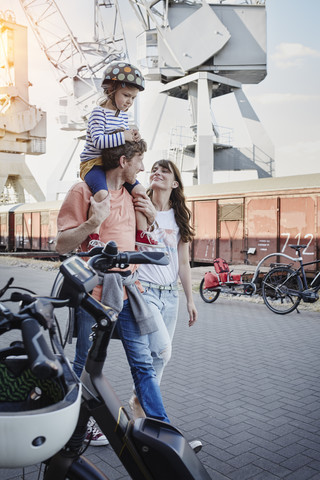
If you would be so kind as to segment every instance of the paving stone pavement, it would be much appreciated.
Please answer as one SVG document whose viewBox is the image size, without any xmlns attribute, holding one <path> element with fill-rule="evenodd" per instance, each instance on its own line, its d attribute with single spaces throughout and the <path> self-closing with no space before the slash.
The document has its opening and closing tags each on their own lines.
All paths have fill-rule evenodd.
<svg viewBox="0 0 320 480">
<path fill-rule="evenodd" d="M 320 393 L 319 370 L 320 317 L 318 312 L 303 311 L 283 316 L 273 314 L 263 304 L 231 298 L 221 297 L 213 304 L 205 304 L 200 298 L 199 294 L 195 293 L 195 299 L 199 314 L 199 321 L 191 329 L 187 325 L 186 305 L 182 295 L 177 329 L 174 340 L 172 359 L 165 371 L 162 383 L 163 398 L 171 422 L 182 431 L 188 440 L 199 438 L 203 443 L 203 449 L 198 455 L 213 480 L 269 480 L 278 479 L 295 480 L 320 479 Z M 118 395 L 126 406 L 131 393 L 132 380 L 120 341 L 112 341 L 105 371 Z M 102 447 L 89 447 L 85 454 L 112 480 L 126 480 L 130 478 L 110 446 Z M 33 276 L 43 287 L 42 278 L 53 280 L 53 272 L 29 271 L 31 285 Z M 21 479 L 21 470 L 0 470 L 0 480 Z M 37 476 L 37 467 L 27 467 L 25 475 L 26 480 L 35 480 Z M 73 350 L 73 345 L 67 349 L 71 359 Z M 1 269 L 0 284 L 4 273 Z"/>
</svg>

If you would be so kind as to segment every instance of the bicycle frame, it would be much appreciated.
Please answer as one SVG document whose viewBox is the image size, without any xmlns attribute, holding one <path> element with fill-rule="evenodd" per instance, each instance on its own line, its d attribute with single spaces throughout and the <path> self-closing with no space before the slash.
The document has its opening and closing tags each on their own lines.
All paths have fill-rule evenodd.
<svg viewBox="0 0 320 480">
<path fill-rule="evenodd" d="M 48 460 L 44 480 L 63 480 L 70 475 L 70 478 L 84 478 L 88 480 L 97 480 L 108 479 L 91 462 L 81 456 L 81 450 L 86 431 L 86 426 L 90 415 L 96 420 L 102 432 L 106 435 L 110 444 L 133 480 L 162 480 L 166 478 L 174 478 L 178 480 L 211 480 L 208 474 L 193 450 L 180 431 L 170 424 L 151 418 L 141 418 L 134 421 L 128 414 L 102 371 L 107 354 L 107 350 L 118 318 L 112 309 L 103 305 L 88 294 L 84 294 L 81 300 L 81 306 L 96 319 L 97 323 L 93 328 L 93 342 L 89 351 L 85 367 L 81 377 L 83 388 L 83 398 L 77 427 L 72 437 L 64 448 L 53 457 Z M 76 471 L 86 472 L 84 476 L 71 475 Z"/>
<path fill-rule="evenodd" d="M 300 262 L 303 260 L 301 256 L 295 258 L 283 253 L 279 252 L 268 254 L 268 255 L 261 259 L 256 267 L 252 278 L 250 282 L 246 282 L 237 285 L 247 288 L 250 287 L 252 291 L 251 295 L 255 294 L 257 290 L 257 282 L 260 272 L 262 266 L 265 261 L 270 258 L 282 256 L 291 261 L 296 262 Z M 219 289 L 223 293 L 230 293 L 230 288 L 236 285 L 232 284 L 235 282 L 225 282 L 217 286 L 217 290 Z M 227 288 L 223 290 L 223 285 L 226 285 Z M 320 262 L 320 261 L 314 261 L 309 264 L 313 263 Z M 236 294 L 241 294 L 240 292 Z M 227 285 L 230 284 L 230 287 Z M 305 280 L 306 282 L 306 277 Z"/>
<path fill-rule="evenodd" d="M 301 255 L 298 257 L 292 257 L 284 253 L 277 252 L 268 255 L 261 260 L 258 264 L 255 270 L 251 283 L 255 284 L 260 273 L 260 269 L 263 263 L 269 258 L 281 256 L 295 263 L 299 262 L 300 267 L 295 270 L 298 275 L 302 278 L 304 289 L 308 289 L 307 279 L 304 266 L 319 264 L 320 260 L 316 260 L 309 262 L 303 263 L 303 258 Z M 316 291 L 320 290 L 320 285 L 314 290 Z"/>
<path fill-rule="evenodd" d="M 159 480 L 165 478 L 174 478 L 188 480 L 209 480 L 210 478 L 194 452 L 179 430 L 171 425 L 161 421 L 149 418 L 143 418 L 133 421 L 127 413 L 102 371 L 108 347 L 116 321 L 113 310 L 108 309 L 107 315 L 99 319 L 94 329 L 94 338 L 81 379 L 83 386 L 83 401 L 79 417 L 79 422 L 74 434 L 64 449 L 57 454 L 49 461 L 44 480 L 61 480 L 66 477 L 69 468 L 76 468 L 71 464 L 81 462 L 86 464 L 87 474 L 87 480 L 99 480 L 106 477 L 87 460 L 79 456 L 80 451 L 86 431 L 86 426 L 90 415 L 94 418 L 105 435 L 131 477 L 135 480 Z M 82 302 L 82 306 L 92 314 L 99 303 L 88 297 Z"/>
<path fill-rule="evenodd" d="M 315 275 L 309 286 L 305 268 L 309 265 L 318 265 L 320 260 L 315 260 L 304 263 L 300 251 L 306 247 L 305 245 L 288 245 L 296 251 L 296 257 L 292 257 L 288 255 L 275 253 L 268 256 L 261 260 L 261 264 L 267 258 L 278 255 L 290 260 L 292 263 L 288 264 L 280 263 L 276 263 L 264 277 L 262 285 L 262 294 L 265 305 L 275 313 L 283 315 L 291 312 L 295 310 L 299 313 L 298 307 L 301 300 L 307 303 L 315 303 L 319 298 L 317 293 L 320 289 L 318 282 L 319 273 Z M 292 268 L 292 264 L 298 262 L 299 266 Z"/>
</svg>

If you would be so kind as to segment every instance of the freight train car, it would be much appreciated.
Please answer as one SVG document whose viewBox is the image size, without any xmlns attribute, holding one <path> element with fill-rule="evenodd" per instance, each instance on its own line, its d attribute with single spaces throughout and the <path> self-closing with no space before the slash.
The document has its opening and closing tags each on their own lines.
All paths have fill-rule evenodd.
<svg viewBox="0 0 320 480">
<path fill-rule="evenodd" d="M 9 205 L 0 207 L 0 247 L 1 251 L 13 252 L 26 251 L 55 251 L 54 243 L 57 233 L 57 228 L 56 223 L 57 219 L 57 215 L 61 205 L 62 201 L 52 201 L 50 202 L 41 202 L 26 204 Z"/>
<path fill-rule="evenodd" d="M 196 235 L 192 246 L 191 257 L 193 262 L 211 264 L 214 258 L 219 256 L 225 258 L 229 263 L 236 264 L 246 263 L 247 258 L 252 265 L 256 265 L 264 256 L 277 251 L 291 255 L 295 252 L 287 245 L 300 243 L 308 245 L 303 251 L 304 261 L 311 261 L 319 258 L 320 243 L 319 239 L 320 217 L 320 174 L 305 175 L 271 178 L 220 184 L 186 187 L 185 191 L 192 214 Z M 255 254 L 248 257 L 248 251 Z"/>
<path fill-rule="evenodd" d="M 319 259 L 320 247 L 320 174 L 305 175 L 263 179 L 207 185 L 186 187 L 185 192 L 189 206 L 192 212 L 192 219 L 196 235 L 190 250 L 190 257 L 193 264 L 212 264 L 213 259 L 219 256 L 225 258 L 230 264 L 244 264 L 248 258 L 249 264 L 256 265 L 262 258 L 271 253 L 282 252 L 292 256 L 293 251 L 287 246 L 291 243 L 302 243 L 307 245 L 303 253 L 305 262 Z M 56 220 L 62 201 L 55 201 L 5 206 L 0 207 L 0 250 L 9 252 L 16 251 L 55 251 L 54 241 L 57 233 Z"/>
</svg>

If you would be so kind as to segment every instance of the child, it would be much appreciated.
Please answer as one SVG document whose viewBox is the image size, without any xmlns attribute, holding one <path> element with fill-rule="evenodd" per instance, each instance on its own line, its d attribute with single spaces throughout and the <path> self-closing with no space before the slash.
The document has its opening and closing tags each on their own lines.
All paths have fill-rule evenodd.
<svg viewBox="0 0 320 480">
<path fill-rule="evenodd" d="M 91 190 L 95 200 L 99 202 L 106 198 L 108 194 L 108 190 L 105 173 L 102 167 L 101 150 L 105 148 L 111 148 L 123 144 L 127 141 L 139 141 L 141 137 L 137 129 L 129 129 L 127 112 L 139 92 L 144 90 L 144 79 L 140 71 L 132 65 L 121 61 L 111 63 L 104 72 L 104 78 L 101 85 L 106 96 L 100 105 L 94 108 L 89 117 L 85 146 L 80 156 L 80 177 L 87 183 Z M 137 226 L 136 239 L 136 245 L 159 246 L 147 230 L 147 218 L 140 212 L 136 212 L 136 222 Z M 135 197 L 145 193 L 144 187 L 137 181 L 132 185 L 127 183 L 123 184 L 130 194 Z M 103 245 L 99 238 L 99 230 L 90 235 L 89 249 L 94 247 Z"/>
</svg>

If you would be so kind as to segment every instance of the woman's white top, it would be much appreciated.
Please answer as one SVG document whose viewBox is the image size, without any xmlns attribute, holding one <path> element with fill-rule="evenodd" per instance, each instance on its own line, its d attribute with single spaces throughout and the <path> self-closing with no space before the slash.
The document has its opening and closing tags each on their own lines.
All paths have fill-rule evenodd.
<svg viewBox="0 0 320 480">
<path fill-rule="evenodd" d="M 154 239 L 164 244 L 169 257 L 169 265 L 161 266 L 150 264 L 143 264 L 139 266 L 139 280 L 150 282 L 161 285 L 167 285 L 178 282 L 178 245 L 180 238 L 179 228 L 176 222 L 173 209 L 171 208 L 170 210 L 157 212 L 156 220 L 158 227 L 151 233 Z M 148 251 L 156 251 L 157 247 L 148 247 Z"/>
</svg>

